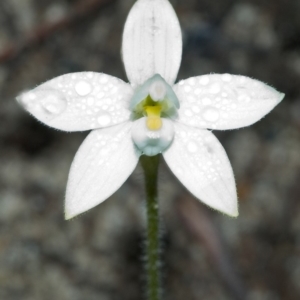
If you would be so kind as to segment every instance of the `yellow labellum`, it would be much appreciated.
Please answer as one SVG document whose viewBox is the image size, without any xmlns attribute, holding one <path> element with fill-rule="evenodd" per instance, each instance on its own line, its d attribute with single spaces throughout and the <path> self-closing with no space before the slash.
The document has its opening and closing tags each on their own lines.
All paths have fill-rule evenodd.
<svg viewBox="0 0 300 300">
<path fill-rule="evenodd" d="M 162 107 L 160 105 L 157 105 L 153 106 L 148 106 L 144 107 L 145 110 L 147 114 L 147 119 L 146 124 L 149 130 L 159 130 L 162 126 L 162 121 L 160 117 Z"/>
</svg>

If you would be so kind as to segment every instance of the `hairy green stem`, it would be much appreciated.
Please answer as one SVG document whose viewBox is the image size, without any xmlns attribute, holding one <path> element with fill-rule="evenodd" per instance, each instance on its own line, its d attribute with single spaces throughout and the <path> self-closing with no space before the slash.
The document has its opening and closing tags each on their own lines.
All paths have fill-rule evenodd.
<svg viewBox="0 0 300 300">
<path fill-rule="evenodd" d="M 147 231 L 146 252 L 147 262 L 146 266 L 147 274 L 147 284 L 148 300 L 159 300 L 161 291 L 160 286 L 160 271 L 159 248 L 159 224 L 158 201 L 157 183 L 159 160 L 159 155 L 151 157 L 147 156 L 142 156 L 140 160 L 144 171 L 145 179 L 146 196 L 147 210 Z"/>
</svg>

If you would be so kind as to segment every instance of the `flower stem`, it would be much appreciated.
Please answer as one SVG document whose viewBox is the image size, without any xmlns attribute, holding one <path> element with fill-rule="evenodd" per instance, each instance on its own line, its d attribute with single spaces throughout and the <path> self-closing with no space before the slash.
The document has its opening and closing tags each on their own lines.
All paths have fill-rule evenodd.
<svg viewBox="0 0 300 300">
<path fill-rule="evenodd" d="M 147 225 L 146 256 L 147 260 L 146 264 L 147 278 L 147 284 L 148 300 L 160 300 L 160 272 L 159 249 L 159 223 L 158 202 L 157 181 L 159 161 L 159 155 L 149 157 L 151 156 L 142 156 L 140 160 L 144 171 L 145 179 L 146 196 L 147 210 Z"/>
</svg>

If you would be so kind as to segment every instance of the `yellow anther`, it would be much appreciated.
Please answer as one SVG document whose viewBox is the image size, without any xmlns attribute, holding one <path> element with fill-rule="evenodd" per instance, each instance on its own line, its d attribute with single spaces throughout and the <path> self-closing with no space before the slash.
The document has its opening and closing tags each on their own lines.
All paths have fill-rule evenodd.
<svg viewBox="0 0 300 300">
<path fill-rule="evenodd" d="M 159 130 L 162 126 L 162 121 L 160 117 L 162 107 L 160 105 L 156 105 L 154 106 L 145 106 L 144 108 L 147 115 L 147 119 L 146 124 L 149 130 Z"/>
</svg>

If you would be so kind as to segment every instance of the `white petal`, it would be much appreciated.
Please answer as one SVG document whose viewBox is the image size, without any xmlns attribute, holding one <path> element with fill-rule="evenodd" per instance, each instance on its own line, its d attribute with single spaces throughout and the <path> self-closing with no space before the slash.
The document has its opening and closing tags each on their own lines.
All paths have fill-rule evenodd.
<svg viewBox="0 0 300 300">
<path fill-rule="evenodd" d="M 69 219 L 96 206 L 105 200 L 115 192 L 126 180 L 135 168 L 137 164 L 140 153 L 134 147 L 131 137 L 131 123 L 128 122 L 123 124 L 103 129 L 94 130 L 88 136 L 79 149 L 72 164 L 69 176 L 66 195 L 65 212 L 66 219 Z"/>
<path fill-rule="evenodd" d="M 238 216 L 236 188 L 234 178 L 231 166 L 225 151 L 220 143 L 212 133 L 206 130 L 198 129 L 175 123 L 175 137 L 173 142 L 169 149 L 163 154 L 166 161 L 172 171 L 182 183 L 194 196 L 202 201 L 209 206 L 231 216 Z"/>
<path fill-rule="evenodd" d="M 129 14 L 124 28 L 122 50 L 124 64 L 129 81 L 134 85 L 140 85 L 155 74 L 160 74 L 169 84 L 173 84 L 177 76 L 178 70 L 180 66 L 182 50 L 182 41 L 180 25 L 175 12 L 170 4 L 168 0 L 138 0 L 132 8 Z"/>
<path fill-rule="evenodd" d="M 32 90 L 24 93 L 17 97 L 18 102 L 29 112 L 39 120 L 48 125 L 55 128 L 67 131 L 79 131 L 106 127 L 118 124 L 128 120 L 130 116 L 130 111 L 128 110 L 129 102 L 133 94 L 133 90 L 130 85 L 117 78 L 105 74 L 90 72 L 79 72 L 60 76 L 44 83 Z"/>
<path fill-rule="evenodd" d="M 278 92 L 273 88 L 257 80 L 251 79 L 247 77 L 227 74 L 213 74 L 189 78 L 189 79 L 181 81 L 175 85 L 174 90 L 180 102 L 181 108 L 178 112 L 178 121 L 184 124 L 196 127 L 203 128 L 222 129 L 220 130 L 238 128 L 250 125 L 256 122 L 272 110 L 283 98 L 284 94 Z"/>
</svg>

